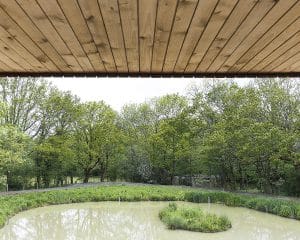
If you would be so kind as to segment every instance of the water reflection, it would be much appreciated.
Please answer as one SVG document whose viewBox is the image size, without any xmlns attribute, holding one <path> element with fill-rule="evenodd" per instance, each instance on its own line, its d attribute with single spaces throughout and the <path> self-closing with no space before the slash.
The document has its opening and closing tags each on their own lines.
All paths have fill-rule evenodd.
<svg viewBox="0 0 300 240">
<path fill-rule="evenodd" d="M 232 229 L 224 233 L 212 234 L 193 233 L 185 231 L 171 231 L 165 228 L 158 218 L 158 213 L 161 208 L 167 205 L 167 203 L 157 202 L 131 203 L 102 202 L 104 203 L 91 203 L 55 206 L 40 208 L 21 213 L 11 219 L 8 224 L 4 228 L 0 230 L 0 240 L 40 240 L 44 239 L 51 240 L 84 240 L 82 239 L 93 240 L 99 239 L 104 240 L 171 240 L 180 240 L 184 239 L 193 240 L 241 240 L 300 240 L 300 222 L 241 208 L 231 208 L 213 204 L 209 207 L 206 203 L 200 205 L 208 211 L 226 215 L 231 219 L 233 225 Z M 179 203 L 184 204 L 193 205 L 190 203 Z"/>
</svg>

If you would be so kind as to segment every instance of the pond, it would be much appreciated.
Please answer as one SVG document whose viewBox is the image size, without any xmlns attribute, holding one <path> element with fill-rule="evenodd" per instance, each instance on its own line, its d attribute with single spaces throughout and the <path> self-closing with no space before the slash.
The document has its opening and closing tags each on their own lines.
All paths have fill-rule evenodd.
<svg viewBox="0 0 300 240">
<path fill-rule="evenodd" d="M 193 206 L 201 206 L 204 210 L 221 215 L 223 214 L 228 216 L 232 223 L 232 228 L 228 231 L 220 233 L 199 233 L 177 230 L 175 231 L 167 229 L 158 217 L 158 211 L 169 204 L 166 202 L 102 202 L 98 203 L 88 203 L 51 206 L 39 208 L 23 212 L 11 218 L 6 226 L 0 230 L 0 240 L 7 240 L 78 240 L 145 240 L 242 240 L 300 240 L 300 221 L 283 218 L 269 214 L 262 213 L 244 208 L 233 208 L 215 204 L 200 204 L 180 202 L 178 204 Z"/>
</svg>

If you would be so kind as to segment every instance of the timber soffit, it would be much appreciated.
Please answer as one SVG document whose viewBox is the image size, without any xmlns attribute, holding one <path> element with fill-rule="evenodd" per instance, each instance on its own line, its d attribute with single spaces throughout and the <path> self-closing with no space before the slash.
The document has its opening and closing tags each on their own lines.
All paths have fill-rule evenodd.
<svg viewBox="0 0 300 240">
<path fill-rule="evenodd" d="M 0 76 L 79 76 L 162 77 L 272 77 L 276 76 L 289 77 L 300 77 L 300 0 L 295 0 L 0 0 Z"/>
</svg>

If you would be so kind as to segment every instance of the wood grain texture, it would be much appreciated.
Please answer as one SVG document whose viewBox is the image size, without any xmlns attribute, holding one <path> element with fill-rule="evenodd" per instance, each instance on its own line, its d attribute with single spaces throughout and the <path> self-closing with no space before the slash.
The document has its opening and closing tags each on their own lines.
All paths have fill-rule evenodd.
<svg viewBox="0 0 300 240">
<path fill-rule="evenodd" d="M 83 15 L 80 7 L 77 1 L 71 0 L 57 0 L 58 3 L 64 14 L 68 19 L 70 25 L 82 46 L 82 47 L 88 56 L 91 63 L 95 71 L 103 71 L 104 68 L 103 63 L 98 51 L 92 35 L 88 27 L 86 20 Z"/>
<path fill-rule="evenodd" d="M 175 20 L 175 15 L 177 8 L 178 4 L 178 0 L 160 0 L 159 2 L 156 23 L 155 32 L 155 36 L 153 49 L 152 64 L 152 72 L 161 72 L 163 67 L 166 51 L 169 43 L 170 35 L 173 24 Z"/>
<path fill-rule="evenodd" d="M 179 0 L 174 23 L 169 42 L 163 68 L 163 71 L 168 72 L 173 72 L 173 70 L 176 64 L 181 47 L 185 39 L 185 37 L 187 33 L 191 22 L 194 16 L 194 13 L 196 9 L 198 2 L 199 1 L 193 0 Z"/>
<path fill-rule="evenodd" d="M 229 0 L 220 0 L 211 17 L 197 45 L 187 66 L 185 71 L 188 72 L 192 72 L 196 71 L 196 70 L 210 46 L 221 29 L 228 17 L 231 13 L 234 8 L 237 1 L 235 0 L 227 1 Z"/>
<path fill-rule="evenodd" d="M 122 24 L 123 31 L 124 35 L 124 39 L 126 51 L 127 55 L 128 69 L 131 72 L 139 72 L 139 47 L 138 43 L 139 39 L 138 32 L 138 0 L 118 0 L 119 2 L 119 7 Z"/>
<path fill-rule="evenodd" d="M 126 72 L 128 71 L 128 67 L 126 53 L 124 40 L 123 33 L 119 11 L 118 3 L 117 0 L 98 0 L 99 4 L 108 36 L 110 43 L 110 45 L 114 55 L 116 65 L 118 72 Z"/>
<path fill-rule="evenodd" d="M 219 74 L 231 76 L 233 74 L 245 75 L 252 74 L 258 75 L 280 73 L 300 73 L 300 0 L 0 0 L 0 75 L 26 73 L 35 75 L 48 73 L 65 75 L 88 74 L 141 74 L 184 75 Z"/>
<path fill-rule="evenodd" d="M 152 50 L 154 43 L 154 37 L 156 21 L 157 10 L 158 4 L 158 0 L 140 0 L 139 3 L 139 57 L 140 71 L 143 72 L 150 72 L 151 68 L 152 56 Z"/>
<path fill-rule="evenodd" d="M 195 15 L 192 20 L 189 30 L 186 35 L 185 38 L 181 51 L 176 63 L 174 71 L 177 72 L 184 72 L 188 63 L 197 44 L 210 19 L 211 16 L 218 2 L 218 0 L 212 0 L 210 1 L 200 1 L 195 12 Z"/>
<path fill-rule="evenodd" d="M 225 23 L 218 34 L 203 58 L 200 63 L 197 69 L 197 72 L 202 72 L 207 70 L 210 65 L 235 32 L 239 27 L 255 5 L 256 1 L 255 0 L 251 1 L 247 0 L 240 0 L 232 11 L 230 15 L 227 19 Z"/>
<path fill-rule="evenodd" d="M 292 36 L 294 37 L 292 37 L 283 44 L 277 48 L 277 49 L 272 52 L 261 61 L 256 64 L 250 71 L 257 72 L 264 71 L 268 71 L 267 68 L 267 67 L 275 61 L 279 61 L 279 58 L 283 55 L 287 55 L 289 50 L 291 49 L 295 49 L 295 46 L 300 45 L 299 41 L 300 37 L 300 31 L 297 32 L 297 33 Z"/>
<path fill-rule="evenodd" d="M 255 27 L 265 16 L 276 3 L 272 0 L 267 0 L 263 1 L 259 1 L 234 34 L 231 38 L 226 44 L 212 63 L 209 67 L 208 70 L 210 72 L 217 72 L 218 70 L 223 64 L 233 53 L 238 46 L 246 39 L 249 34 Z"/>
<path fill-rule="evenodd" d="M 268 32 L 271 27 L 292 7 L 298 0 L 285 0 L 283 1 L 278 1 L 276 4 L 253 30 L 247 37 L 238 47 L 224 63 L 218 71 L 235 71 L 239 69 L 238 64 L 242 64 L 245 62 L 238 62 L 242 55 L 246 53 L 250 47 L 254 45 L 261 37 L 263 37 L 266 32 Z M 281 32 L 279 28 L 279 33 Z"/>
<path fill-rule="evenodd" d="M 88 0 L 90 1 L 82 0 L 78 0 L 79 4 L 85 19 L 86 19 L 87 25 L 91 33 L 96 46 L 98 52 L 101 57 L 104 66 L 107 72 L 116 72 L 117 70 L 113 54 L 110 45 L 103 19 L 100 9 L 99 5 L 98 0 Z"/>
</svg>

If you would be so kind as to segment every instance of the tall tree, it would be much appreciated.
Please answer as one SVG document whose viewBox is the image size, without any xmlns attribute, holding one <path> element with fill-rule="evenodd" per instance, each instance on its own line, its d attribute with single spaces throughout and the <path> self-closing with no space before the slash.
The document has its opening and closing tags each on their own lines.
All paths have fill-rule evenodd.
<svg viewBox="0 0 300 240">
<path fill-rule="evenodd" d="M 107 105 L 103 102 L 89 102 L 80 105 L 80 114 L 75 123 L 75 150 L 77 154 L 78 165 L 82 168 L 84 177 L 83 181 L 88 182 L 92 172 L 96 167 L 100 168 L 101 174 L 101 179 L 102 181 L 106 173 L 111 155 L 117 138 L 116 117 L 116 113 Z"/>
<path fill-rule="evenodd" d="M 50 84 L 45 81 L 41 79 L 29 78 L 21 78 L 0 78 L 0 101 L 4 102 L 6 105 L 5 124 L 10 124 L 18 127 L 22 131 L 34 137 L 39 133 L 41 122 L 40 108 L 44 101 L 50 88 Z"/>
<path fill-rule="evenodd" d="M 25 134 L 20 131 L 14 126 L 7 125 L 5 126 L 0 126 L 0 172 L 6 175 L 7 183 L 10 184 L 13 169 L 17 166 L 23 163 L 27 160 L 29 156 L 30 144 L 30 138 Z"/>
</svg>

